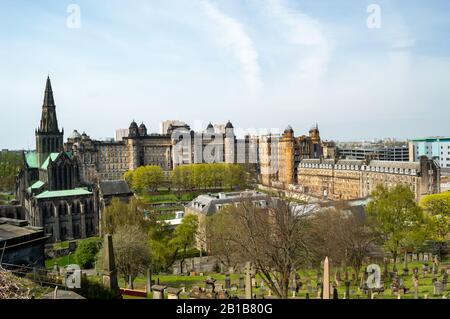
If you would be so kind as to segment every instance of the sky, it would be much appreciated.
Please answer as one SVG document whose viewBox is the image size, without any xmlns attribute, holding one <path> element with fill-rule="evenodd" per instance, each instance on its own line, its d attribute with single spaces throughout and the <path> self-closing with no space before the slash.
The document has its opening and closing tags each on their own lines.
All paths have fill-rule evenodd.
<svg viewBox="0 0 450 319">
<path fill-rule="evenodd" d="M 113 137 L 115 128 L 128 128 L 131 121 L 144 122 L 150 132 L 159 132 L 159 123 L 164 120 L 183 120 L 196 129 L 204 128 L 211 121 L 214 125 L 231 121 L 238 132 L 263 133 L 267 131 L 281 131 L 290 124 L 297 135 L 305 134 L 317 122 L 323 139 L 344 141 L 389 137 L 401 139 L 438 135 L 450 135 L 450 1 L 444 0 L 218 0 L 130 0 L 12 1 L 0 0 L 0 149 L 33 149 L 35 145 L 34 133 L 39 124 L 46 77 L 51 77 L 60 128 L 64 126 L 65 138 L 75 129 L 96 138 Z"/>
</svg>

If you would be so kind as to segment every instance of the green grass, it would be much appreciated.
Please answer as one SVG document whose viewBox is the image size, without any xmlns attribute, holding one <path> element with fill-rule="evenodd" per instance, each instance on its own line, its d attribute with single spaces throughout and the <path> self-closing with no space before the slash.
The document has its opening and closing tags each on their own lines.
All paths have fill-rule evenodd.
<svg viewBox="0 0 450 319">
<path fill-rule="evenodd" d="M 69 264 L 70 261 L 70 264 L 76 263 L 75 259 L 72 252 L 69 259 L 69 255 L 56 258 L 52 259 L 49 259 L 45 260 L 45 267 L 48 268 L 52 268 L 56 262 L 59 266 L 59 267 L 63 267 Z"/>
</svg>

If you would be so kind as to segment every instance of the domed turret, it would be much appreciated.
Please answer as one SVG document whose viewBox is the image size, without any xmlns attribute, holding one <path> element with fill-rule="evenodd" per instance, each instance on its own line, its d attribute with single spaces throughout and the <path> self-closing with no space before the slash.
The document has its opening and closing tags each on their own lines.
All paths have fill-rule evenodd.
<svg viewBox="0 0 450 319">
<path fill-rule="evenodd" d="M 137 137 L 139 134 L 139 129 L 137 123 L 133 120 L 131 124 L 130 123 L 129 132 L 129 137 Z"/>
<path fill-rule="evenodd" d="M 233 129 L 234 128 L 231 122 L 229 120 L 226 124 L 225 129 Z"/>
<path fill-rule="evenodd" d="M 81 134 L 81 139 L 84 140 L 89 140 L 89 137 L 84 131 L 82 135 Z"/>
<path fill-rule="evenodd" d="M 207 127 L 206 130 L 206 132 L 210 133 L 214 133 L 214 128 L 211 122 L 210 122 Z"/>
<path fill-rule="evenodd" d="M 72 134 L 69 137 L 69 139 L 74 139 L 72 140 L 78 139 L 82 138 L 81 137 L 80 133 L 76 130 L 74 130 Z"/>
<path fill-rule="evenodd" d="M 294 133 L 293 128 L 289 125 L 288 125 L 285 130 L 284 133 L 289 133 L 293 134 Z"/>
<path fill-rule="evenodd" d="M 138 132 L 139 130 L 139 135 L 142 136 L 146 136 L 147 134 L 147 129 L 144 123 L 142 123 L 139 127 Z"/>
</svg>

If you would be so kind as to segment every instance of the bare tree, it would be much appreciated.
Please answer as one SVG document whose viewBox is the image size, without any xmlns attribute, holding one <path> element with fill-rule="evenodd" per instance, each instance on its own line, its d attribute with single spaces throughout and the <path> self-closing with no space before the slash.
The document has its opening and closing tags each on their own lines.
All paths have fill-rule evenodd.
<svg viewBox="0 0 450 319">
<path fill-rule="evenodd" d="M 312 224 L 310 236 L 311 240 L 311 247 L 313 247 L 317 259 L 320 260 L 327 256 L 337 265 L 345 266 L 350 265 L 354 270 L 358 274 L 363 264 L 363 260 L 374 246 L 379 238 L 379 235 L 374 231 L 369 222 L 363 215 L 357 215 L 348 209 L 342 208 L 329 208 L 316 212 L 312 220 Z"/>
<path fill-rule="evenodd" d="M 287 298 L 289 290 L 289 281 L 292 271 L 308 261 L 310 255 L 306 241 L 309 221 L 307 216 L 297 208 L 294 213 L 293 205 L 288 202 L 273 198 L 267 198 L 268 205 L 264 207 L 257 206 L 247 199 L 235 206 L 230 206 L 220 214 L 229 214 L 230 218 L 226 219 L 231 223 L 219 236 L 228 243 L 224 247 L 223 254 L 227 255 L 226 247 L 235 249 L 236 254 L 229 257 L 235 260 L 240 261 L 250 261 L 255 269 L 256 274 L 260 275 L 269 288 L 280 298 Z"/>
<path fill-rule="evenodd" d="M 117 228 L 113 236 L 113 243 L 116 266 L 119 273 L 127 283 L 129 278 L 131 278 L 131 289 L 133 289 L 133 284 L 134 280 L 137 276 L 145 271 L 150 264 L 150 257 L 149 248 L 146 235 L 143 231 L 142 228 L 135 224 L 129 225 L 122 225 Z"/>
</svg>

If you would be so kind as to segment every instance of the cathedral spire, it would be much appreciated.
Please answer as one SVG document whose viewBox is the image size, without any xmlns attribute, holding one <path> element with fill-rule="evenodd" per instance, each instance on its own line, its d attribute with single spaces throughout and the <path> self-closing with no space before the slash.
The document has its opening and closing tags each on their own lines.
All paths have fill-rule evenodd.
<svg viewBox="0 0 450 319">
<path fill-rule="evenodd" d="M 43 107 L 48 107 L 50 106 L 55 107 L 54 101 L 52 88 L 51 83 L 49 75 L 47 78 L 44 97 Z"/>
<path fill-rule="evenodd" d="M 39 131 L 43 133 L 59 133 L 58 124 L 57 119 L 53 94 L 50 78 L 49 75 L 47 78 L 42 109 L 42 113 Z"/>
</svg>

